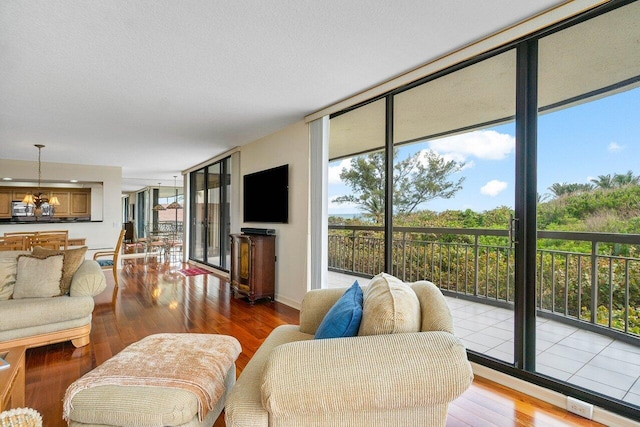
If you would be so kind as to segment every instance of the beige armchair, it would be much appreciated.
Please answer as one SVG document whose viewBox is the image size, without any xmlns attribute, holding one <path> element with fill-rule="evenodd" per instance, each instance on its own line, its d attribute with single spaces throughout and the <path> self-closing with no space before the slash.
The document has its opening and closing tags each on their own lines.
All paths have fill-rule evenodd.
<svg viewBox="0 0 640 427">
<path fill-rule="evenodd" d="M 414 425 L 445 426 L 448 405 L 470 386 L 473 376 L 464 346 L 453 334 L 453 322 L 448 306 L 439 289 L 430 282 L 418 282 L 410 285 L 419 299 L 422 315 L 420 332 L 391 334 L 317 340 L 313 339 L 317 328 L 327 312 L 346 289 L 313 290 L 307 293 L 303 301 L 300 316 L 300 326 L 286 325 L 276 328 L 260 347 L 239 377 L 227 400 L 226 411 L 226 426 L 403 426 Z"/>
</svg>

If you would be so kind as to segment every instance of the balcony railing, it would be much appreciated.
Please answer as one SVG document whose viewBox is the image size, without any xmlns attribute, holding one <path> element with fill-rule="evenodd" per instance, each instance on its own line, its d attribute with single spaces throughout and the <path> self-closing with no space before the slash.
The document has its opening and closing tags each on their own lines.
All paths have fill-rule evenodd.
<svg viewBox="0 0 640 427">
<path fill-rule="evenodd" d="M 640 339 L 640 235 L 543 231 L 538 231 L 539 247 L 537 251 L 536 293 L 538 314 L 548 316 L 614 335 L 622 334 L 626 339 L 635 342 Z M 395 227 L 393 239 L 393 274 L 405 281 L 430 280 L 446 292 L 502 306 L 512 306 L 514 299 L 514 250 L 509 244 L 508 230 L 490 229 L 428 228 Z M 371 277 L 384 269 L 384 249 L 383 228 L 375 226 L 351 226 L 329 225 L 329 268 L 334 271 Z"/>
</svg>

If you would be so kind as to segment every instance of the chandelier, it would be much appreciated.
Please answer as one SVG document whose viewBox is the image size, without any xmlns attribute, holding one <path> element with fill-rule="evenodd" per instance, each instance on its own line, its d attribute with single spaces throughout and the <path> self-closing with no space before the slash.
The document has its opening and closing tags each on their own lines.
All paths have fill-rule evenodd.
<svg viewBox="0 0 640 427">
<path fill-rule="evenodd" d="M 42 215 L 42 207 L 46 204 L 51 206 L 51 215 L 53 215 L 53 206 L 59 206 L 60 204 L 56 195 L 50 198 L 45 194 L 40 191 L 41 183 L 41 149 L 45 147 L 43 144 L 34 144 L 34 146 L 38 148 L 38 188 L 36 194 L 28 192 L 23 199 L 22 202 L 26 204 L 27 208 L 31 207 L 35 208 L 30 213 L 28 208 L 28 213 L 38 218 Z"/>
</svg>

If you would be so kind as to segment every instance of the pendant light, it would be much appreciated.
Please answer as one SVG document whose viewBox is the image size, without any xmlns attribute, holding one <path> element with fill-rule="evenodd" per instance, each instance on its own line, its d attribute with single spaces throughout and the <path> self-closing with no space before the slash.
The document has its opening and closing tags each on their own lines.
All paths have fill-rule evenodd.
<svg viewBox="0 0 640 427">
<path fill-rule="evenodd" d="M 48 203 L 51 207 L 51 215 L 53 215 L 53 207 L 61 204 L 56 196 L 50 198 L 45 194 L 40 191 L 41 185 L 41 149 L 45 147 L 43 144 L 34 144 L 34 146 L 38 148 L 38 187 L 36 195 L 28 192 L 23 199 L 22 202 L 28 206 L 34 206 L 33 215 L 38 219 L 42 214 L 42 206 Z"/>
<path fill-rule="evenodd" d="M 178 190 L 176 184 L 176 180 L 177 176 L 174 176 L 174 182 L 175 198 L 174 202 L 173 202 L 166 207 L 166 209 L 182 209 L 182 206 L 177 202 L 178 194 Z"/>
<path fill-rule="evenodd" d="M 178 194 L 178 190 L 176 184 L 176 180 L 177 176 L 174 176 L 174 180 L 175 198 L 174 202 L 173 202 L 166 207 L 168 209 L 174 209 L 175 211 L 175 227 L 174 232 L 177 236 L 178 230 L 178 220 L 177 215 L 178 217 L 177 211 L 178 209 L 182 209 L 182 206 L 177 202 Z"/>
<path fill-rule="evenodd" d="M 160 211 L 165 210 L 167 209 L 162 205 L 159 203 L 152 208 L 152 210 L 156 211 Z M 161 183 L 158 183 L 158 195 L 159 197 L 160 187 Z"/>
</svg>

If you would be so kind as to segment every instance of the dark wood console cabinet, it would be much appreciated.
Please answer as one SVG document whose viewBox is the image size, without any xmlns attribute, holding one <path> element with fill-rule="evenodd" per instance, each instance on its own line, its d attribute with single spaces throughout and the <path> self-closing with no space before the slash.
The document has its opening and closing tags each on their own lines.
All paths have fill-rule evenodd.
<svg viewBox="0 0 640 427">
<path fill-rule="evenodd" d="M 273 301 L 275 294 L 275 235 L 244 234 L 231 234 L 231 286 L 235 297 L 246 296 L 252 305 L 257 299 L 268 298 Z"/>
</svg>

